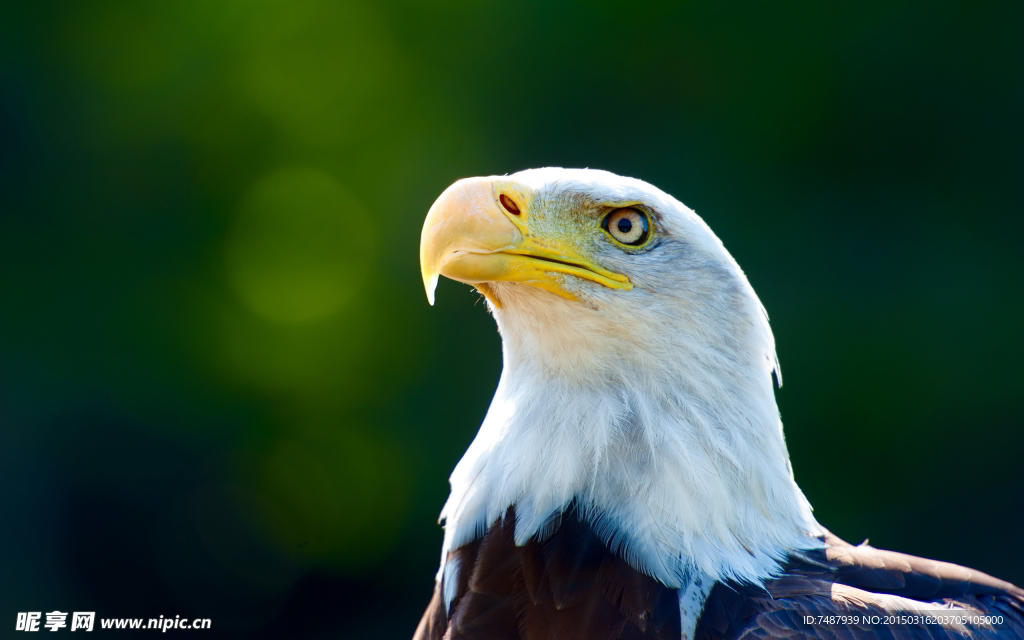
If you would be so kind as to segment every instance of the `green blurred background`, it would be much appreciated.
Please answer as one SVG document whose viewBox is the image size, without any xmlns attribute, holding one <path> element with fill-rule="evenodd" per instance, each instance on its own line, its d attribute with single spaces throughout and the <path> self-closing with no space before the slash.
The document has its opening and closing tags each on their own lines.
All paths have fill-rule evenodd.
<svg viewBox="0 0 1024 640">
<path fill-rule="evenodd" d="M 550 165 L 598 167 L 641 178 L 671 192 L 703 215 L 743 266 L 772 316 L 786 383 L 778 395 L 798 478 L 826 526 L 854 541 L 962 562 L 1024 584 L 1022 443 L 1022 178 L 1024 174 L 1024 2 L 694 3 L 535 2 L 516 5 L 459 0 L 365 3 L 322 0 L 114 2 L 0 4 L 0 565 L 0 629 L 19 611 L 94 610 L 101 616 L 212 617 L 215 636 L 271 638 L 404 638 L 410 635 L 432 589 L 441 536 L 436 518 L 447 492 L 447 475 L 476 431 L 500 372 L 499 337 L 476 293 L 442 281 L 435 309 L 427 306 L 417 270 L 419 226 L 432 200 L 454 179 Z"/>
</svg>

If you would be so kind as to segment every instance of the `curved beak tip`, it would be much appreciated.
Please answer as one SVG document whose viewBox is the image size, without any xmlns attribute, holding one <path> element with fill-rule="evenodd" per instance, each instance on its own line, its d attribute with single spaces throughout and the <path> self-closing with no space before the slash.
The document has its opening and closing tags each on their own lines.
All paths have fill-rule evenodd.
<svg viewBox="0 0 1024 640">
<path fill-rule="evenodd" d="M 423 273 L 423 281 L 428 302 L 432 307 L 435 303 L 435 292 L 438 281 L 438 274 L 431 274 Z"/>
</svg>

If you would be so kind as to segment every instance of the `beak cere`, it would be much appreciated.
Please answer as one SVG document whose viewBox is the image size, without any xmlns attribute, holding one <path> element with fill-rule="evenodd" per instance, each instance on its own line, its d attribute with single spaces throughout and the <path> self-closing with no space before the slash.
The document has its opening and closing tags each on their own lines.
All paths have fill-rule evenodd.
<svg viewBox="0 0 1024 640">
<path fill-rule="evenodd" d="M 576 295 L 566 290 L 563 285 L 566 275 L 596 282 L 610 288 L 627 290 L 633 288 L 626 277 L 606 270 L 585 257 L 569 242 L 534 237 L 529 230 L 529 212 L 513 221 L 506 207 L 502 207 L 497 182 L 504 179 L 487 177 L 460 180 L 446 189 L 430 208 L 423 226 L 420 249 L 421 272 L 429 303 L 434 304 L 434 295 L 439 275 L 475 286 L 497 307 L 498 302 L 484 283 L 502 281 L 519 282 L 547 290 L 572 300 L 578 299 Z"/>
</svg>

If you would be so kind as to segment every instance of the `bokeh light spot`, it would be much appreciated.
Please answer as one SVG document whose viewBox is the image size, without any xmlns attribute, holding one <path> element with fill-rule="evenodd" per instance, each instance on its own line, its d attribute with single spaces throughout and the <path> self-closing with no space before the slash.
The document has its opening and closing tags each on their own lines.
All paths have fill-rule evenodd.
<svg viewBox="0 0 1024 640">
<path fill-rule="evenodd" d="M 257 182 L 243 199 L 225 247 L 227 273 L 231 285 L 250 310 L 269 320 L 285 323 L 298 324 L 320 320 L 334 314 L 355 294 L 364 278 L 371 249 L 372 231 L 367 212 L 328 174 L 313 169 L 285 169 L 267 176 Z"/>
</svg>

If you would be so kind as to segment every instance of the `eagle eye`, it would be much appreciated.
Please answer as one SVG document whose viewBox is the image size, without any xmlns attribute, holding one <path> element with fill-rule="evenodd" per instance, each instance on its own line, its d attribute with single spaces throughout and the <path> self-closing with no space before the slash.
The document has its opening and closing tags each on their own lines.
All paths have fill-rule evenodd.
<svg viewBox="0 0 1024 640">
<path fill-rule="evenodd" d="M 649 220 L 645 214 L 635 209 L 629 208 L 620 208 L 614 210 L 607 215 L 602 222 L 602 228 L 610 234 L 614 239 L 623 244 L 631 246 L 638 246 L 644 244 L 649 236 Z"/>
</svg>

